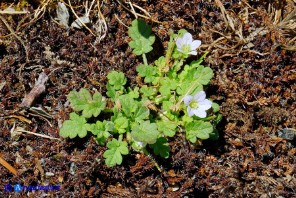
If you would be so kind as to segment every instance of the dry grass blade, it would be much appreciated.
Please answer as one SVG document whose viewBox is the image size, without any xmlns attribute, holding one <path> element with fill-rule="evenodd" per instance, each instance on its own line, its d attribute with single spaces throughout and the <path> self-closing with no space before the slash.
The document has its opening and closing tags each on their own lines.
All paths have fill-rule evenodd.
<svg viewBox="0 0 296 198">
<path fill-rule="evenodd" d="M 288 46 L 290 45 L 282 45 L 284 49 L 288 50 L 289 51 L 296 51 L 296 46 L 294 45 Z M 296 36 L 295 38 L 292 40 L 295 40 Z"/>
<path fill-rule="evenodd" d="M 117 14 L 114 14 L 115 17 L 117 21 L 127 28 L 129 28 L 129 26 L 123 23 L 119 18 Z"/>
<path fill-rule="evenodd" d="M 281 21 L 277 24 L 277 27 L 282 30 L 283 34 L 286 35 L 290 35 L 294 36 L 296 33 L 296 7 L 294 7 L 294 10 L 290 13 Z"/>
<path fill-rule="evenodd" d="M 15 175 L 17 175 L 17 170 L 13 167 L 7 162 L 2 158 L 2 153 L 0 156 L 0 164 L 2 165 L 12 173 Z"/>
<path fill-rule="evenodd" d="M 8 23 L 5 18 L 0 15 L 0 18 L 7 28 L 16 39 L 19 40 L 19 41 L 25 50 L 26 56 L 26 62 L 30 62 L 29 61 L 28 51 L 26 46 L 24 42 L 15 32 Z"/>
<path fill-rule="evenodd" d="M 72 12 L 76 18 L 82 25 L 84 27 L 94 36 L 96 36 L 96 34 L 94 34 L 90 28 L 85 25 L 85 24 L 76 13 L 74 10 L 73 5 L 72 7 L 71 2 L 72 1 L 68 0 L 68 3 L 70 8 Z M 91 7 L 88 9 L 86 6 L 87 13 L 91 13 L 90 12 L 93 2 L 95 1 L 93 0 L 92 4 L 91 2 Z M 87 7 L 87 4 L 86 5 Z"/>
<path fill-rule="evenodd" d="M 242 26 L 241 22 L 228 14 L 225 8 L 220 0 L 215 0 L 216 5 L 220 8 L 225 24 L 229 27 L 230 27 L 233 32 L 239 37 L 239 41 L 238 42 L 246 43 L 244 38 L 243 35 L 242 30 Z"/>
<path fill-rule="evenodd" d="M 105 38 L 108 31 L 107 23 L 106 22 L 105 18 L 102 13 L 101 10 L 101 5 L 99 0 L 97 0 L 98 15 L 98 19 L 96 23 L 95 22 L 94 27 L 97 33 L 97 37 L 96 42 L 100 42 L 103 38 Z"/>
<path fill-rule="evenodd" d="M 91 2 L 89 7 L 88 5 L 88 1 L 86 1 L 84 5 L 85 9 L 85 13 L 84 16 L 86 17 L 90 17 L 90 13 L 93 9 L 94 11 L 94 4 L 96 1 L 97 9 L 97 18 L 98 18 L 96 22 L 94 22 L 93 27 L 95 30 L 96 31 L 91 30 L 81 19 L 76 13 L 72 5 L 71 4 L 70 0 L 68 0 L 68 5 L 70 8 L 72 12 L 81 25 L 82 26 L 88 30 L 92 35 L 96 37 L 96 39 L 95 43 L 100 42 L 104 37 L 105 39 L 108 29 L 107 24 L 105 18 L 102 13 L 101 10 L 101 5 L 100 0 L 92 0 L 92 2 Z"/>
<path fill-rule="evenodd" d="M 0 10 L 0 14 L 7 14 L 12 15 L 23 14 L 27 14 L 31 12 L 27 11 L 23 11 L 9 10 Z"/>
<path fill-rule="evenodd" d="M 133 6 L 137 8 L 143 12 L 143 13 L 151 18 L 151 14 L 150 16 L 149 12 L 146 11 L 146 10 L 139 6 L 130 2 L 132 5 Z"/>
<path fill-rule="evenodd" d="M 32 121 L 28 119 L 23 116 L 15 115 L 10 115 L 3 118 L 14 118 L 18 119 L 23 122 L 30 124 L 32 124 Z"/>
<path fill-rule="evenodd" d="M 282 5 L 281 7 L 278 3 L 274 2 L 276 3 L 269 3 L 268 6 L 268 12 L 272 14 L 273 18 L 273 24 L 277 24 L 281 19 L 282 13 L 282 8 L 283 10 Z"/>
<path fill-rule="evenodd" d="M 162 23 L 157 20 L 153 19 L 149 13 L 150 12 L 148 12 L 143 8 L 139 6 L 134 4 L 130 1 L 126 2 L 124 2 L 130 6 L 128 7 L 132 7 L 130 8 L 129 8 L 123 4 L 122 0 L 117 0 L 118 3 L 126 10 L 136 16 L 134 17 L 136 18 L 140 17 L 142 18 L 146 18 L 144 19 L 150 20 L 157 23 Z M 135 11 L 134 7 L 138 9 L 144 13 L 145 15 L 140 14 Z"/>
<path fill-rule="evenodd" d="M 35 20 L 37 20 L 42 17 L 46 10 L 46 8 L 52 0 L 44 0 L 43 2 L 42 0 L 41 6 L 40 4 L 36 10 L 35 10 L 33 22 Z"/>
<path fill-rule="evenodd" d="M 283 44 L 281 44 L 283 48 L 289 51 L 296 51 L 296 47 L 295 43 L 296 37 L 296 8 L 295 5 L 293 9 L 285 18 L 275 25 L 276 29 L 279 30 L 280 34 L 285 38 L 287 42 Z"/>
<path fill-rule="evenodd" d="M 31 134 L 37 136 L 53 140 L 57 140 L 61 141 L 61 139 L 60 138 L 56 138 L 49 136 L 45 135 L 32 132 L 24 130 L 18 129 L 14 132 L 19 133 L 23 133 L 21 132 Z"/>
</svg>

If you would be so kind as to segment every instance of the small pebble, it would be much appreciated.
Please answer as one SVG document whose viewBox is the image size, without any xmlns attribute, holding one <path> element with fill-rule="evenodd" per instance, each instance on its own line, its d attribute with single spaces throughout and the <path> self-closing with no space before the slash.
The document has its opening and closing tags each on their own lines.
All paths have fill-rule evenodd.
<svg viewBox="0 0 296 198">
<path fill-rule="evenodd" d="M 281 129 L 277 131 L 278 137 L 280 137 L 287 140 L 294 140 L 296 136 L 296 130 L 292 128 L 283 128 L 285 129 Z"/>
<path fill-rule="evenodd" d="M 54 176 L 54 173 L 50 172 L 46 172 L 45 174 L 47 178 L 48 177 Z"/>
</svg>

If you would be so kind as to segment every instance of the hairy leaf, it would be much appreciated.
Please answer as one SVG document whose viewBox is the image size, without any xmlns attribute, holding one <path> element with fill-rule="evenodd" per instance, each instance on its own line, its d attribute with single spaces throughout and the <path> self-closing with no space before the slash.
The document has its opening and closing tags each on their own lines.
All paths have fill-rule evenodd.
<svg viewBox="0 0 296 198">
<path fill-rule="evenodd" d="M 127 128 L 128 128 L 129 124 L 129 120 L 125 117 L 118 117 L 114 122 L 115 126 L 114 124 L 115 131 L 119 133 L 120 134 L 121 134 L 125 133 Z"/>
<path fill-rule="evenodd" d="M 113 86 L 115 90 L 120 90 L 126 83 L 126 78 L 124 74 L 121 72 L 113 71 L 111 72 L 107 75 L 107 76 L 109 84 Z"/>
<path fill-rule="evenodd" d="M 211 133 L 213 132 L 213 127 L 210 122 L 205 122 L 201 120 L 197 120 L 199 121 L 194 121 L 189 123 L 185 126 L 186 134 L 186 140 L 187 138 L 190 142 L 195 143 L 197 139 L 198 138 L 204 140 L 209 138 Z"/>
<path fill-rule="evenodd" d="M 85 137 L 87 134 L 87 130 L 89 126 L 86 122 L 86 120 L 84 117 L 80 116 L 73 112 L 73 113 L 70 114 L 70 120 L 66 120 L 63 124 L 60 130 L 60 136 L 64 137 L 65 138 L 69 137 L 70 138 L 74 138 L 78 135 L 81 138 Z"/>
<path fill-rule="evenodd" d="M 155 65 L 158 67 L 159 71 L 163 72 L 167 72 L 169 68 L 166 64 L 166 58 L 163 56 L 159 57 L 155 62 Z"/>
<path fill-rule="evenodd" d="M 157 68 L 149 65 L 145 65 L 141 64 L 142 65 L 139 65 L 136 69 L 138 73 L 141 77 L 144 77 L 144 82 L 149 83 L 153 82 L 157 73 Z"/>
<path fill-rule="evenodd" d="M 197 66 L 196 72 L 194 74 L 194 78 L 198 79 L 199 83 L 201 83 L 203 85 L 207 85 L 209 83 L 213 76 L 213 72 L 211 68 L 209 67 L 199 66 L 198 68 Z"/>
<path fill-rule="evenodd" d="M 171 111 L 170 108 L 175 104 L 171 101 L 163 101 L 162 105 L 163 103 L 162 107 L 163 111 L 171 112 L 169 111 Z"/>
<path fill-rule="evenodd" d="M 156 89 L 152 87 L 147 87 L 149 86 L 145 85 L 141 87 L 140 92 L 142 93 L 144 98 L 150 98 L 148 97 L 152 96 L 156 94 Z"/>
<path fill-rule="evenodd" d="M 147 25 L 144 21 L 140 19 L 137 19 L 132 22 L 132 26 L 130 28 L 129 26 L 128 33 L 129 35 L 132 39 L 133 40 L 129 42 L 129 46 L 133 49 L 133 53 L 137 55 L 141 55 L 149 52 L 153 49 L 152 46 L 155 40 L 155 36 L 151 34 L 153 32 L 152 31 L 151 27 Z"/>
<path fill-rule="evenodd" d="M 96 124 L 93 124 L 89 125 L 89 126 L 88 130 L 92 132 L 95 136 L 96 134 L 98 139 L 99 138 L 103 137 L 108 138 L 110 135 L 109 131 L 110 132 L 112 132 L 114 128 L 114 124 L 113 122 L 104 120 L 103 122 L 99 121 L 96 122 Z"/>
<path fill-rule="evenodd" d="M 112 141 L 107 143 L 108 150 L 106 150 L 103 155 L 103 156 L 105 159 L 106 157 L 105 162 L 108 167 L 112 167 L 116 165 L 120 165 L 122 162 L 122 155 L 127 155 L 128 153 L 128 151 L 127 142 L 123 141 L 118 141 L 120 140 L 113 139 Z"/>
<path fill-rule="evenodd" d="M 159 132 L 157 129 L 157 125 L 154 123 L 150 123 L 150 121 L 141 121 L 138 123 L 134 123 L 133 127 L 132 125 L 132 130 L 131 135 L 134 139 L 135 140 L 141 142 L 150 144 L 154 144 L 156 141 L 159 134 Z"/>
<path fill-rule="evenodd" d="M 213 72 L 211 68 L 202 66 L 195 67 L 191 67 L 187 65 L 186 65 L 180 75 L 180 81 L 178 89 L 177 87 L 177 92 L 179 95 L 183 95 L 188 94 L 192 95 L 199 91 L 203 90 L 203 85 L 207 85 L 210 81 L 213 76 Z"/>
<path fill-rule="evenodd" d="M 165 78 L 163 79 L 161 79 L 160 82 L 161 85 L 159 91 L 163 96 L 170 96 L 171 94 L 171 90 L 175 90 L 177 87 L 177 81 L 173 79 Z"/>
<path fill-rule="evenodd" d="M 134 120 L 139 122 L 141 120 L 147 119 L 149 117 L 150 111 L 147 107 L 143 106 L 144 105 L 140 102 L 137 102 L 137 108 L 135 112 L 133 118 L 134 116 Z"/>
<path fill-rule="evenodd" d="M 128 117 L 132 117 L 132 113 L 136 111 L 137 107 L 137 103 L 136 102 L 130 95 L 126 94 L 127 95 L 123 95 L 119 97 L 120 102 L 121 106 L 122 109 L 124 114 Z"/>
<path fill-rule="evenodd" d="M 134 99 L 140 98 L 139 97 L 139 90 L 140 88 L 139 87 L 135 87 L 133 90 L 130 88 L 128 88 L 129 93 L 128 94 Z"/>
<path fill-rule="evenodd" d="M 168 158 L 169 156 L 170 147 L 169 147 L 167 139 L 163 137 L 161 137 L 157 139 L 156 143 L 155 143 L 151 145 L 149 145 L 149 146 L 154 149 L 153 150 L 156 155 L 159 155 L 164 158 Z"/>
<path fill-rule="evenodd" d="M 79 92 L 73 91 L 70 92 L 68 96 L 68 98 L 71 103 L 72 108 L 76 111 L 82 111 L 82 116 L 86 118 L 89 118 L 93 116 L 96 117 L 101 113 L 101 111 L 105 109 L 106 104 L 105 100 L 99 92 L 95 92 L 95 95 L 94 93 L 93 98 L 87 89 L 82 88 Z"/>
<path fill-rule="evenodd" d="M 214 102 L 213 101 L 212 106 L 213 112 L 217 112 L 221 109 L 220 108 L 219 104 L 218 104 Z"/>
<path fill-rule="evenodd" d="M 160 120 L 162 121 L 158 121 L 157 124 L 158 130 L 164 134 L 166 136 L 172 137 L 174 136 L 176 132 L 177 124 L 174 123 L 168 120 Z"/>
<path fill-rule="evenodd" d="M 106 89 L 107 87 L 107 92 L 106 93 L 108 97 L 110 97 L 114 102 L 115 100 L 116 95 L 116 91 L 114 87 L 115 86 L 113 86 L 109 83 L 107 83 Z"/>
</svg>

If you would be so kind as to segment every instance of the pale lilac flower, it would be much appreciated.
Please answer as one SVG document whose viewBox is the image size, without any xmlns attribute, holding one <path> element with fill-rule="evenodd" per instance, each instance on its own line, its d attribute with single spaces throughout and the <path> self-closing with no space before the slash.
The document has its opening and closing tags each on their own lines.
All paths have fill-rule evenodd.
<svg viewBox="0 0 296 198">
<path fill-rule="evenodd" d="M 206 110 L 210 109 L 212 104 L 212 103 L 210 100 L 206 99 L 206 95 L 204 91 L 197 92 L 194 96 L 188 95 L 184 97 L 184 103 L 187 107 L 188 116 L 192 116 L 195 115 L 201 118 L 205 118 L 206 116 Z"/>
<path fill-rule="evenodd" d="M 192 35 L 188 32 L 184 34 L 182 38 L 177 38 L 176 42 L 177 48 L 177 50 L 185 54 L 197 55 L 196 49 L 201 45 L 201 41 L 199 40 L 193 40 Z"/>
</svg>

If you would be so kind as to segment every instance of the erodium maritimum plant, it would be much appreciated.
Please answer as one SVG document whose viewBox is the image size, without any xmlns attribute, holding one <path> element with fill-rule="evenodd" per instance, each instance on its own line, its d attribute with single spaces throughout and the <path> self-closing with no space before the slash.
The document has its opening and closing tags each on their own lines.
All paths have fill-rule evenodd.
<svg viewBox="0 0 296 198">
<path fill-rule="evenodd" d="M 186 62 L 187 57 L 197 55 L 196 49 L 201 45 L 201 41 L 192 39 L 192 35 L 185 30 L 180 30 L 177 34 L 171 33 L 170 38 L 165 56 L 160 56 L 156 61 L 148 63 L 146 54 L 153 50 L 152 46 L 155 41 L 155 37 L 152 33 L 151 28 L 142 20 L 137 19 L 133 21 L 128 33 L 132 40 L 128 43 L 135 55 L 143 56 L 143 64 L 138 65 L 136 69 L 143 82 L 139 86 L 130 87 L 126 86 L 127 80 L 123 72 L 113 71 L 108 74 L 108 79 L 106 97 L 96 91 L 92 94 L 87 90 L 83 88 L 79 91 L 71 91 L 68 96 L 71 106 L 75 112 L 70 114 L 70 119 L 64 122 L 60 130 L 60 136 L 73 138 L 77 137 L 84 138 L 89 131 L 95 136 L 97 143 L 103 146 L 106 145 L 107 149 L 104 154 L 105 162 L 109 168 L 122 163 L 123 155 L 127 155 L 130 149 L 148 154 L 152 152 L 164 158 L 169 158 L 169 142 L 178 133 L 184 134 L 187 140 L 194 144 L 198 141 L 209 139 L 218 139 L 218 134 L 216 128 L 217 123 L 222 119 L 219 112 L 219 105 L 207 99 L 204 88 L 210 81 L 213 75 L 212 69 L 203 65 L 202 62 L 206 54 L 191 62 Z"/>
</svg>

